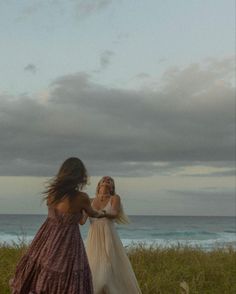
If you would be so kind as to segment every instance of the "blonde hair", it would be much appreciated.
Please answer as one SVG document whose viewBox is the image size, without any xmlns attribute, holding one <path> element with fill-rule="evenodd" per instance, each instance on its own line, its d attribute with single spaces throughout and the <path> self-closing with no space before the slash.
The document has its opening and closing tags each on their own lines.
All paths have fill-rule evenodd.
<svg viewBox="0 0 236 294">
<path fill-rule="evenodd" d="M 101 184 L 107 179 L 109 179 L 112 183 L 109 188 L 109 192 L 111 196 L 115 195 L 116 194 L 115 191 L 115 184 L 114 179 L 108 176 L 105 176 L 101 178 L 97 185 L 96 192 L 96 196 L 98 196 L 100 187 L 101 187 Z"/>
<path fill-rule="evenodd" d="M 100 188 L 102 183 L 107 179 L 109 179 L 111 183 L 109 189 L 110 196 L 112 196 L 116 195 L 115 188 L 115 184 L 114 179 L 109 176 L 103 176 L 99 182 L 98 182 L 96 190 L 96 197 L 98 197 L 99 191 Z M 118 215 L 114 220 L 116 223 L 121 224 L 126 224 L 130 223 L 130 221 L 127 215 L 125 214 L 122 203 L 120 205 L 120 210 Z"/>
</svg>

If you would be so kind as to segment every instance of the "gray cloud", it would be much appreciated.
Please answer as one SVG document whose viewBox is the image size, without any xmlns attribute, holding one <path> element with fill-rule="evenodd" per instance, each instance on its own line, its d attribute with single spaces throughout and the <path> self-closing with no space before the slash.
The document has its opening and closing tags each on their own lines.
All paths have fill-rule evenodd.
<svg viewBox="0 0 236 294">
<path fill-rule="evenodd" d="M 79 16 L 87 16 L 97 12 L 105 8 L 111 4 L 112 2 L 112 0 L 71 0 L 76 6 L 77 12 Z"/>
<path fill-rule="evenodd" d="M 235 200 L 235 189 L 230 188 L 224 189 L 218 187 L 213 188 L 200 189 L 188 190 L 179 190 L 175 189 L 171 190 L 165 190 L 165 200 L 168 201 L 169 209 L 173 211 L 173 214 L 177 210 L 182 211 L 181 215 L 182 214 L 187 215 L 196 215 L 196 211 L 198 215 L 222 215 L 235 216 L 236 211 Z"/>
<path fill-rule="evenodd" d="M 224 202 L 226 195 L 229 196 L 234 200 L 235 196 L 235 190 L 231 188 L 226 189 L 226 188 L 220 189 L 222 188 L 216 187 L 208 187 L 206 188 L 192 189 L 180 190 L 174 189 L 164 190 L 170 194 L 176 195 L 182 195 L 183 197 L 188 196 L 196 197 L 196 196 L 204 198 L 208 196 L 211 196 L 212 198 L 213 199 L 221 197 Z"/>
<path fill-rule="evenodd" d="M 163 58 L 165 57 L 158 59 L 158 64 L 161 64 L 167 61 L 167 58 Z"/>
<path fill-rule="evenodd" d="M 74 14 L 75 18 L 80 20 L 93 14 L 95 14 L 109 6 L 113 1 L 111 0 L 70 0 L 66 1 L 60 0 L 50 0 L 46 1 L 36 0 L 31 3 L 22 4 L 21 9 L 18 15 L 15 20 L 19 22 L 23 21 L 28 18 L 36 15 L 43 11 L 46 13 L 50 12 L 54 14 L 58 12 L 61 16 L 68 13 L 71 14 L 71 10 Z"/>
<path fill-rule="evenodd" d="M 16 22 L 23 22 L 29 18 L 34 17 L 38 15 L 42 12 L 46 14 L 50 13 L 51 15 L 54 14 L 58 14 L 63 15 L 66 11 L 65 6 L 62 0 L 49 0 L 47 1 L 35 0 L 33 1 L 29 1 L 24 3 L 20 3 L 22 4 L 20 8 L 18 16 L 15 19 Z M 41 27 L 43 24 L 41 21 L 40 23 Z M 49 29 L 48 25 L 45 28 Z"/>
<path fill-rule="evenodd" d="M 142 72 L 138 74 L 134 77 L 136 78 L 143 79 L 150 78 L 150 75 L 146 73 Z"/>
<path fill-rule="evenodd" d="M 119 43 L 125 42 L 130 38 L 130 34 L 129 33 L 121 32 L 117 34 L 115 40 L 111 43 L 117 44 L 121 44 Z"/>
<path fill-rule="evenodd" d="M 112 56 L 114 56 L 114 52 L 110 50 L 106 50 L 103 52 L 102 53 L 100 57 L 100 61 L 101 69 L 103 69 L 108 68 L 106 67 L 110 64 Z"/>
<path fill-rule="evenodd" d="M 29 72 L 33 74 L 35 74 L 37 72 L 37 68 L 36 65 L 35 65 L 31 63 L 28 64 L 28 65 L 24 67 L 24 71 Z"/>
<path fill-rule="evenodd" d="M 26 5 L 22 5 L 21 8 L 21 10 L 19 14 L 16 19 L 16 21 L 22 21 L 31 16 L 34 15 L 42 9 L 44 8 L 44 3 L 41 1 L 33 1 L 35 2 Z"/>
<path fill-rule="evenodd" d="M 83 72 L 60 77 L 51 84 L 47 102 L 42 102 L 36 97 L 21 96 L 17 97 L 2 95 L 0 102 L 0 129 L 1 133 L 0 152 L 0 175 L 45 175 L 52 174 L 61 162 L 68 156 L 79 156 L 85 161 L 91 174 L 96 175 L 108 173 L 115 175 L 128 175 L 141 176 L 153 174 L 169 174 L 184 167 L 199 164 L 229 166 L 234 160 L 235 137 L 234 88 L 230 83 L 233 73 L 230 58 L 219 61 L 215 60 L 204 65 L 194 64 L 182 69 L 170 69 L 163 75 L 161 87 L 154 91 L 153 89 L 128 90 L 120 88 L 110 88 L 94 83 L 91 76 Z"/>
<path fill-rule="evenodd" d="M 222 171 L 219 170 L 219 171 L 212 172 L 208 173 L 204 173 L 200 174 L 202 173 L 190 174 L 182 174 L 182 176 L 200 177 L 220 177 L 231 176 L 235 176 L 236 174 L 236 169 L 234 168 L 230 168 L 230 169 Z"/>
</svg>

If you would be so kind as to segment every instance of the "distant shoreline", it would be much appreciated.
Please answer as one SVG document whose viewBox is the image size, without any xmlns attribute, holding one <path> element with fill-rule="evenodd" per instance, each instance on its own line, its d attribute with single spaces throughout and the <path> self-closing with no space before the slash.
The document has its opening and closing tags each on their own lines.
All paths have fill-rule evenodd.
<svg viewBox="0 0 236 294">
<path fill-rule="evenodd" d="M 135 216 L 142 217 L 140 216 L 149 217 L 210 217 L 218 217 L 227 218 L 225 217 L 232 218 L 236 218 L 236 215 L 229 216 L 221 215 L 188 215 L 156 215 L 152 214 L 148 215 L 134 214 L 128 214 L 128 216 L 135 217 Z M 33 216 L 47 216 L 47 214 L 32 214 L 14 213 L 0 213 L 0 215 L 7 215 L 5 216 L 14 215 L 21 215 L 28 216 L 26 215 Z"/>
<path fill-rule="evenodd" d="M 210 216 L 205 217 L 201 216 L 157 216 L 151 215 L 147 216 L 133 215 L 129 215 L 130 223 L 129 225 L 116 225 L 120 238 L 124 246 L 129 245 L 134 242 L 140 242 L 150 244 L 157 244 L 161 246 L 171 246 L 178 243 L 191 245 L 192 246 L 198 245 L 207 250 L 212 250 L 215 246 L 216 242 L 221 248 L 233 241 L 232 245 L 236 248 L 236 235 L 235 237 L 236 230 L 235 225 L 236 221 L 236 217 Z M 0 240 L 9 243 L 23 237 L 29 242 L 32 240 L 43 222 L 47 221 L 48 215 L 46 214 L 5 214 L 0 216 Z M 89 227 L 89 221 L 84 226 L 80 226 L 80 229 L 83 240 L 86 240 Z"/>
</svg>

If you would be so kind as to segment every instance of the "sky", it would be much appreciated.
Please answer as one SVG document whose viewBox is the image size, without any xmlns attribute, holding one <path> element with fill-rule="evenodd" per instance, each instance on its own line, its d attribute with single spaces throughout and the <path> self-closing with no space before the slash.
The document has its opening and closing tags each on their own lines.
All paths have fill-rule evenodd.
<svg viewBox="0 0 236 294">
<path fill-rule="evenodd" d="M 85 191 L 92 197 L 99 179 L 106 174 L 115 178 L 117 191 L 128 214 L 150 215 L 219 215 L 232 216 L 236 214 L 235 183 L 235 6 L 234 0 L 148 0 L 144 1 L 130 0 L 50 0 L 44 1 L 10 0 L 0 2 L 0 32 L 1 40 L 0 63 L 0 213 L 20 213 L 35 214 L 46 213 L 46 205 L 40 201 L 47 181 L 56 174 L 63 161 L 68 157 L 75 156 L 83 160 L 90 176 L 90 183 Z"/>
</svg>

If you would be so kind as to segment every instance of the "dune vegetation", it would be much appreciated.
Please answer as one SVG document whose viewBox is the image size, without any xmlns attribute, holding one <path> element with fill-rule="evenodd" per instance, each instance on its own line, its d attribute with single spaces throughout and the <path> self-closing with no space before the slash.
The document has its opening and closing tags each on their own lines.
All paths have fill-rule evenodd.
<svg viewBox="0 0 236 294">
<path fill-rule="evenodd" d="M 152 246 L 146 246 L 143 244 L 128 246 L 127 251 L 137 277 L 141 289 L 143 294 L 169 294 L 182 293 L 201 294 L 230 294 L 236 293 L 236 252 L 231 245 L 226 248 L 216 248 L 211 251 L 204 251 L 200 248 L 196 247 L 181 246 L 181 245 L 167 248 Z M 8 282 L 14 271 L 16 265 L 19 259 L 26 250 L 28 246 L 23 242 L 19 243 L 14 243 L 10 245 L 4 243 L 0 244 L 0 293 L 5 294 L 10 293 Z"/>
</svg>

